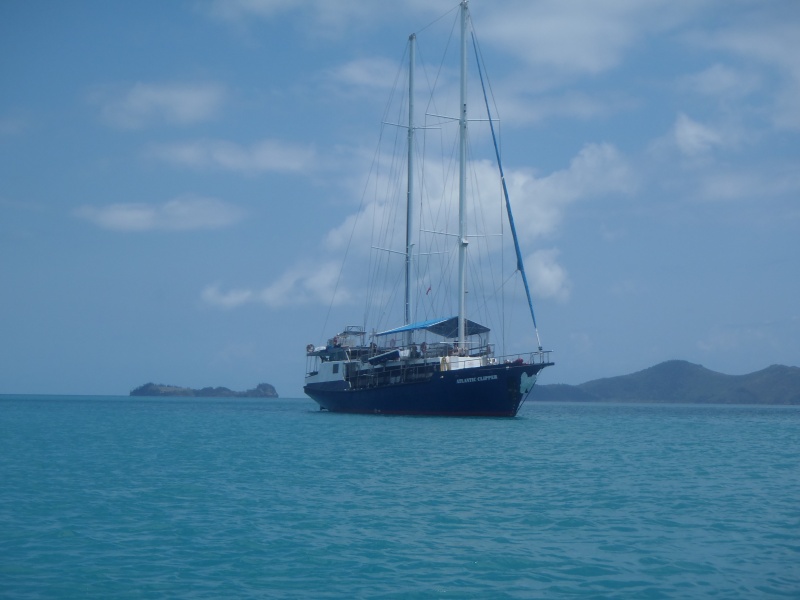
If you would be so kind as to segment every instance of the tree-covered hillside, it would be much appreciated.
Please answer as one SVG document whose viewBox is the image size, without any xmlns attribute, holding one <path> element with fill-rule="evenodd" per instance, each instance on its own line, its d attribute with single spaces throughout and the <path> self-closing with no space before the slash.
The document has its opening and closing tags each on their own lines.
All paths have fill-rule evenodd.
<svg viewBox="0 0 800 600">
<path fill-rule="evenodd" d="M 574 386 L 560 384 L 537 386 L 531 397 L 535 401 L 632 402 L 743 404 L 800 405 L 800 368 L 778 365 L 745 375 L 725 375 L 686 361 L 672 360 L 632 374 L 595 380 Z"/>
</svg>

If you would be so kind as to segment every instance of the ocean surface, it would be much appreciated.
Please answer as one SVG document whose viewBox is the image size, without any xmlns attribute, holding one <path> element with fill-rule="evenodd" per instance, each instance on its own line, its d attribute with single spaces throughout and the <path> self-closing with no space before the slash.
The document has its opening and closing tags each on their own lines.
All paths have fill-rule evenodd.
<svg viewBox="0 0 800 600">
<path fill-rule="evenodd" d="M 157 399 L 110 397 L 0 396 L 0 598 L 681 598 L 800 598 L 800 407 L 579 404 L 527 404 L 517 419 L 351 416 L 318 412 L 311 400 Z"/>
</svg>

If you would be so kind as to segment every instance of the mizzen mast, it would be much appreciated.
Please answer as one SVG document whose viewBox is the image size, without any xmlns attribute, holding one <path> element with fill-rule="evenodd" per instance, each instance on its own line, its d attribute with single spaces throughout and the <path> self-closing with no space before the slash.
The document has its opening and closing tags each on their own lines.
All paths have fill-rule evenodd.
<svg viewBox="0 0 800 600">
<path fill-rule="evenodd" d="M 459 135 L 459 253 L 459 270 L 458 285 L 459 289 L 458 310 L 458 344 L 460 349 L 466 349 L 466 253 L 468 244 L 466 226 L 466 153 L 467 131 L 467 38 L 468 0 L 461 0 L 461 65 Z"/>
</svg>

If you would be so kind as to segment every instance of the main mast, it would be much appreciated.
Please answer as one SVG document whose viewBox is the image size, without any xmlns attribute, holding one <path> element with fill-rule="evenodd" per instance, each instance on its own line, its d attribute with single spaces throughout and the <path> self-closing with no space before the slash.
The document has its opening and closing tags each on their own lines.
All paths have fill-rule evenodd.
<svg viewBox="0 0 800 600">
<path fill-rule="evenodd" d="M 459 163 L 459 284 L 458 331 L 458 345 L 460 349 L 466 349 L 466 253 L 468 243 L 466 229 L 466 151 L 467 125 L 467 27 L 468 11 L 468 0 L 461 0 L 461 77 L 459 131 L 460 158 Z"/>
<path fill-rule="evenodd" d="M 404 313 L 405 325 L 411 324 L 413 317 L 412 294 L 411 295 L 413 271 L 413 184 L 414 107 L 414 84 L 415 50 L 416 35 L 412 33 L 409 37 L 409 80 L 408 103 L 408 132 L 407 185 L 406 249 L 405 262 L 405 309 Z M 406 345 L 410 345 L 413 340 L 413 332 L 406 332 Z"/>
</svg>

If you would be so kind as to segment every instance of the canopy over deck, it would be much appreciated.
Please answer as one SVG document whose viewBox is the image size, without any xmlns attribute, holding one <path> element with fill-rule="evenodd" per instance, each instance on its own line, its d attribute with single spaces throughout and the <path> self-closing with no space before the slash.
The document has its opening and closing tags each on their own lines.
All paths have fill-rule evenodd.
<svg viewBox="0 0 800 600">
<path fill-rule="evenodd" d="M 377 336 L 384 336 L 413 331 L 421 330 L 425 330 L 445 338 L 458 338 L 458 317 L 450 317 L 448 318 L 440 318 L 406 325 L 375 334 Z M 488 333 L 491 329 L 467 319 L 465 321 L 466 336 L 470 336 Z"/>
</svg>

